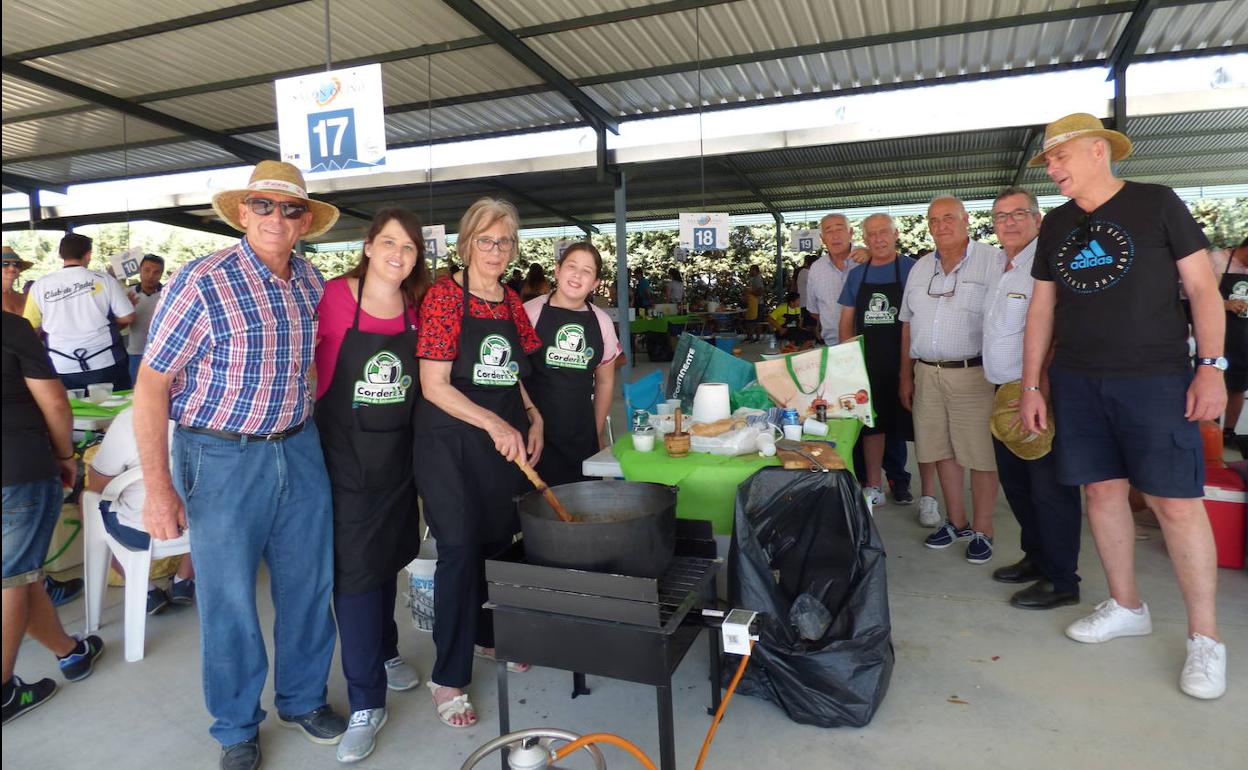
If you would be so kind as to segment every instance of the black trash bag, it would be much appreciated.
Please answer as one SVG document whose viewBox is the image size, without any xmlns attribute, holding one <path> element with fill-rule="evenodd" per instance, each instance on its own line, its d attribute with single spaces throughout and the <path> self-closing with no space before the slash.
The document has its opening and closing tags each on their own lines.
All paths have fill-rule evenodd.
<svg viewBox="0 0 1248 770">
<path fill-rule="evenodd" d="M 849 472 L 817 473 L 765 467 L 739 486 L 736 497 L 733 538 L 729 555 L 729 596 L 732 607 L 760 611 L 759 638 L 738 689 L 741 694 L 764 698 L 780 706 L 794 722 L 825 727 L 846 726 L 862 727 L 869 723 L 886 694 L 894 663 L 883 545 L 856 481 Z M 833 619 L 820 641 L 805 641 L 789 619 L 794 601 L 805 593 L 820 601 Z M 724 667 L 732 673 L 735 663 Z"/>
</svg>

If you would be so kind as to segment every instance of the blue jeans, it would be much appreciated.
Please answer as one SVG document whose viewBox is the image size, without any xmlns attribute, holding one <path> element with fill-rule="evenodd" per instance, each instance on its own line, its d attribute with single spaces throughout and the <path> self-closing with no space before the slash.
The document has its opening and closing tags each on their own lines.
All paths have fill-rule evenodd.
<svg viewBox="0 0 1248 770">
<path fill-rule="evenodd" d="M 300 715 L 326 704 L 326 685 L 336 637 L 331 608 L 333 573 L 331 493 L 316 425 L 310 421 L 301 432 L 281 442 L 234 441 L 177 429 L 173 444 L 173 474 L 175 487 L 186 504 L 192 556 L 196 566 L 197 602 L 201 628 L 202 681 L 207 708 L 215 720 L 209 733 L 224 746 L 253 738 L 265 716 L 259 701 L 268 674 L 268 660 L 256 608 L 256 577 L 261 558 L 268 564 L 275 615 L 274 642 L 275 705 L 281 715 Z"/>
<path fill-rule="evenodd" d="M 55 476 L 47 479 L 3 486 L 3 589 L 18 587 L 43 579 L 42 569 L 61 510 L 63 499 L 63 490 L 60 478 Z"/>
</svg>

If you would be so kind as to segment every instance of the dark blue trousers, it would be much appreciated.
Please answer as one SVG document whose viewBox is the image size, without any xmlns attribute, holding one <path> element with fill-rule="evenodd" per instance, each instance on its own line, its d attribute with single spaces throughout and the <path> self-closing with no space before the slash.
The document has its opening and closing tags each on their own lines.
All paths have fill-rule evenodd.
<svg viewBox="0 0 1248 770">
<path fill-rule="evenodd" d="M 907 442 L 900 438 L 885 434 L 885 450 L 882 463 L 883 472 L 886 479 L 891 482 L 899 481 L 909 484 L 912 475 L 906 470 L 907 456 Z M 861 437 L 854 447 L 853 454 L 853 461 L 860 485 L 865 486 L 867 482 L 866 467 Z"/>
<path fill-rule="evenodd" d="M 348 697 L 351 711 L 385 707 L 387 684 L 384 662 L 398 656 L 398 630 L 394 615 L 397 592 L 397 576 L 377 589 L 359 594 L 334 594 L 334 605 L 341 646 L 341 663 L 348 686 Z"/>
<path fill-rule="evenodd" d="M 1077 592 L 1080 579 L 1077 574 L 1082 522 L 1081 498 L 1078 487 L 1063 485 L 1057 481 L 1056 459 L 1053 452 L 1037 460 L 1027 461 L 1016 456 L 1003 444 L 994 438 L 993 442 L 1000 483 L 1021 530 L 1020 545 L 1026 555 L 1053 584 L 1056 591 Z"/>
</svg>

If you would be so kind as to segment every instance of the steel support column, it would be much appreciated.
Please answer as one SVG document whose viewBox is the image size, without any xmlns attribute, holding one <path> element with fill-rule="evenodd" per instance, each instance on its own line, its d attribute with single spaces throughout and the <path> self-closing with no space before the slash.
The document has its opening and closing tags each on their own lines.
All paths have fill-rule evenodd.
<svg viewBox="0 0 1248 770">
<path fill-rule="evenodd" d="M 627 215 L 626 192 L 626 174 L 624 168 L 619 168 L 615 177 L 614 201 L 615 211 L 617 271 L 617 322 L 618 332 L 625 358 L 625 364 L 619 371 L 620 382 L 626 383 L 630 381 L 632 374 L 632 340 L 629 321 L 629 275 L 627 255 L 627 238 L 626 231 Z"/>
<path fill-rule="evenodd" d="M 35 229 L 42 217 L 42 209 L 40 201 L 40 188 L 33 188 L 28 193 L 28 215 L 31 229 Z"/>
<path fill-rule="evenodd" d="M 775 221 L 776 243 L 776 256 L 775 289 L 779 299 L 783 299 L 783 293 L 785 289 L 783 278 L 784 271 L 783 254 L 783 231 L 784 221 L 783 217 L 778 214 L 774 216 Z"/>
</svg>

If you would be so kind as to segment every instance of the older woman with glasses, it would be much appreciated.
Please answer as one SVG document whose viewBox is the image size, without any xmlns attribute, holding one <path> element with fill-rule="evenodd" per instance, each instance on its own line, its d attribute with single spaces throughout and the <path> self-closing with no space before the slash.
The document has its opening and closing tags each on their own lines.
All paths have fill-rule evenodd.
<svg viewBox="0 0 1248 770">
<path fill-rule="evenodd" d="M 433 635 L 437 656 L 429 683 L 441 722 L 460 729 L 476 724 L 476 713 L 464 690 L 470 682 L 474 654 L 492 659 L 494 646 L 491 614 L 481 608 L 486 596 L 483 560 L 508 545 L 518 526 L 512 498 L 523 488 L 523 477 L 513 461 L 538 462 L 543 444 L 543 420 L 521 381 L 530 371 L 528 356 L 542 345 L 516 293 L 499 282 L 517 249 L 518 213 L 510 203 L 483 197 L 470 207 L 459 224 L 458 253 L 466 268 L 434 283 L 421 306 L 417 351 L 423 397 L 416 414 L 415 441 L 420 450 L 414 470 L 424 504 L 424 514 L 438 545 Z M 513 671 L 528 667 L 512 663 Z"/>
</svg>

